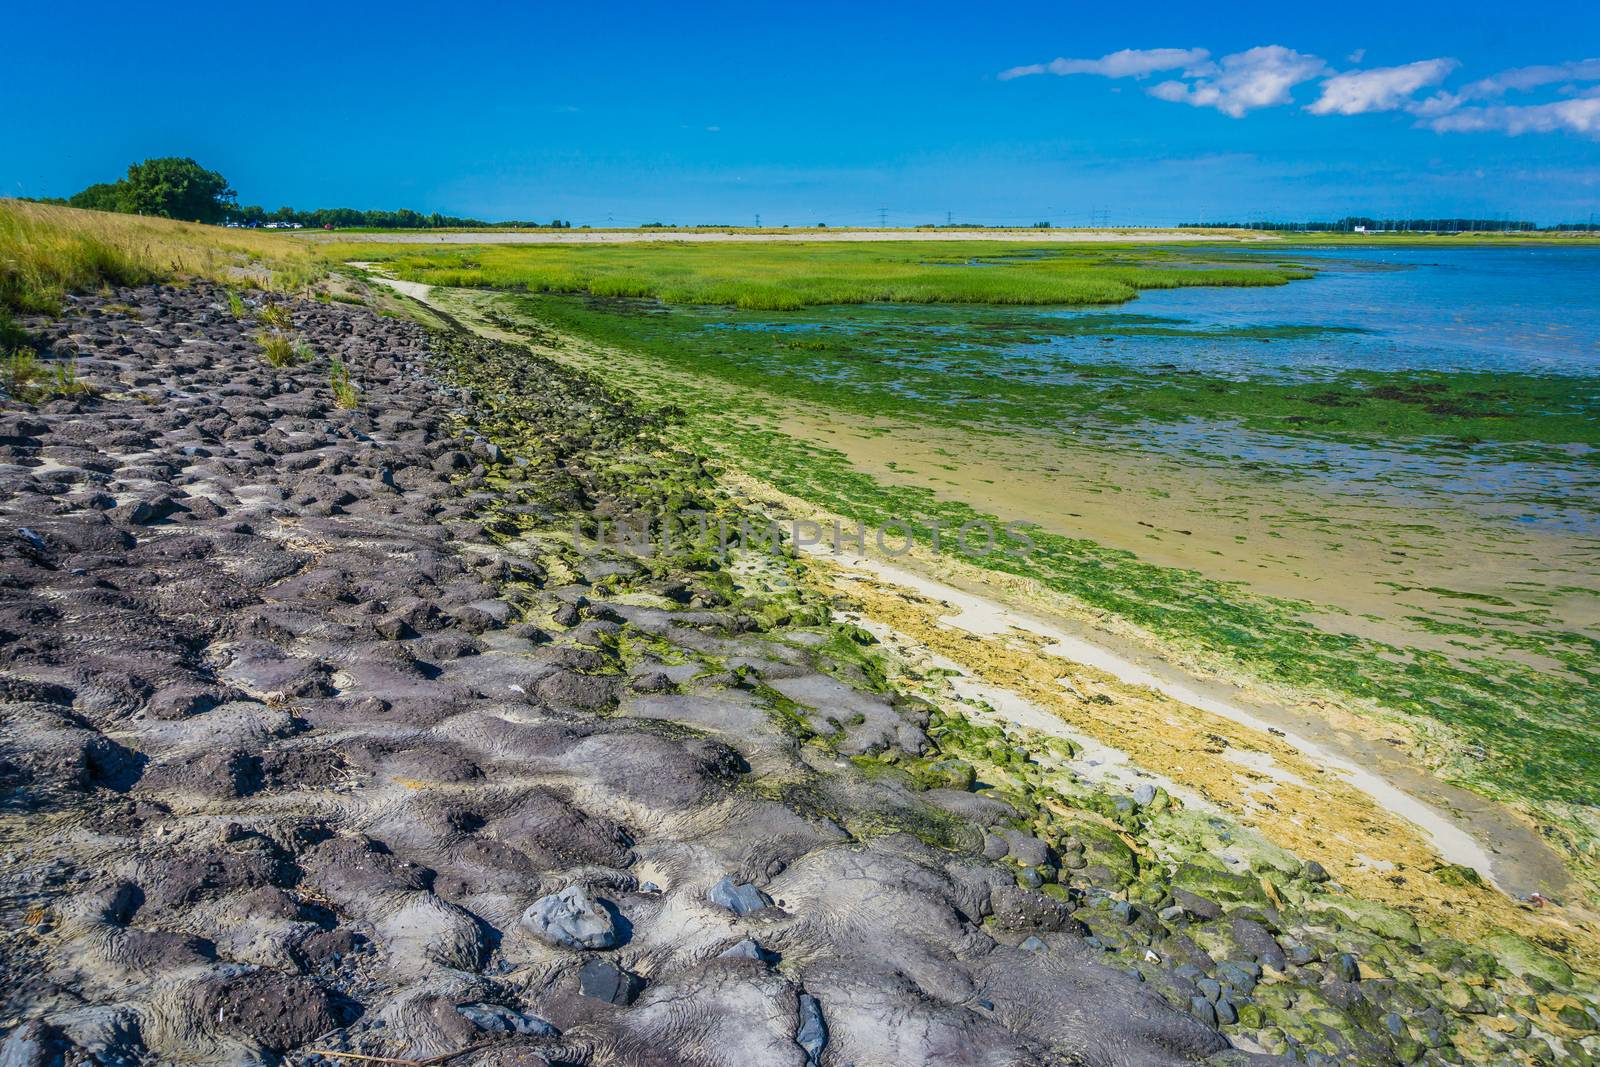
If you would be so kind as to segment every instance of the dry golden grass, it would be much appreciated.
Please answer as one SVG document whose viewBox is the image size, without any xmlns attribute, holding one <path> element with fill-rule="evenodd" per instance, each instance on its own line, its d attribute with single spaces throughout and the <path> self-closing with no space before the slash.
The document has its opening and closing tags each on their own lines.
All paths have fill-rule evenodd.
<svg viewBox="0 0 1600 1067">
<path fill-rule="evenodd" d="M 0 310 L 56 312 L 65 293 L 106 284 L 138 284 L 158 280 L 196 278 L 289 291 L 303 289 L 325 275 L 324 259 L 316 250 L 285 235 L 274 234 L 0 199 Z"/>
</svg>

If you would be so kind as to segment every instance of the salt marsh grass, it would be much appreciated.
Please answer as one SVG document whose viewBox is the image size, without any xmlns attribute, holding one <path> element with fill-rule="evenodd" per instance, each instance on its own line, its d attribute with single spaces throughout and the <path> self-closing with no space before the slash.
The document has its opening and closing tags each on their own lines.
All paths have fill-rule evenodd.
<svg viewBox="0 0 1600 1067">
<path fill-rule="evenodd" d="M 1026 305 L 1085 305 L 1122 303 L 1144 289 L 1229 285 L 1280 285 L 1311 274 L 1302 267 L 1231 258 L 1223 253 L 1189 250 L 1181 252 L 1126 246 L 1055 247 L 998 242 L 979 251 L 963 242 L 886 242 L 870 244 L 773 244 L 690 245 L 666 243 L 601 246 L 555 245 L 457 246 L 447 251 L 400 245 L 325 245 L 330 257 L 380 261 L 399 278 L 433 285 L 581 294 L 602 298 L 650 298 L 670 304 L 722 305 L 751 310 L 792 310 L 810 306 L 879 303 Z"/>
</svg>

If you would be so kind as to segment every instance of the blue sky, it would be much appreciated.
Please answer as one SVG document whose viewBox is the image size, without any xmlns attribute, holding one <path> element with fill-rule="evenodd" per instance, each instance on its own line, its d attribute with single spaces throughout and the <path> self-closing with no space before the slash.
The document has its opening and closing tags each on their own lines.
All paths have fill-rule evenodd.
<svg viewBox="0 0 1600 1067">
<path fill-rule="evenodd" d="M 581 224 L 693 223 L 854 224 L 944 221 L 1159 224 L 1244 217 L 1300 218 L 1359 212 L 1423 215 L 1449 212 L 1585 221 L 1600 205 L 1600 4 L 1403 3 L 1291 4 L 882 4 L 419 4 L 15 5 L 6 17 L 10 67 L 0 125 L 0 192 L 11 195 L 66 195 L 150 155 L 191 155 L 229 177 L 245 203 L 400 208 L 502 218 L 567 218 Z"/>
</svg>

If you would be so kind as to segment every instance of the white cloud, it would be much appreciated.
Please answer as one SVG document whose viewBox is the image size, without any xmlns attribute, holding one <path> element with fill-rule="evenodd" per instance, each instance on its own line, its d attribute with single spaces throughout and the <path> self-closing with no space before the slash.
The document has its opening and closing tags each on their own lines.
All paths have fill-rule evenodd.
<svg viewBox="0 0 1600 1067">
<path fill-rule="evenodd" d="M 1571 132 L 1592 137 L 1600 137 L 1600 88 L 1582 97 L 1536 105 L 1479 107 L 1460 108 L 1424 121 L 1423 125 L 1440 132 L 1503 132 L 1513 136 L 1528 133 Z"/>
<path fill-rule="evenodd" d="M 1111 53 L 1097 59 L 1076 59 L 1058 58 L 1047 64 L 1035 64 L 1011 68 L 998 75 L 1003 80 L 1048 73 L 1062 76 L 1081 74 L 1096 75 L 1111 78 L 1144 77 L 1157 72 L 1189 68 L 1205 61 L 1210 53 L 1204 49 L 1157 48 L 1153 49 L 1126 49 Z"/>
<path fill-rule="evenodd" d="M 1149 95 L 1165 101 L 1215 109 L 1237 119 L 1254 110 L 1290 104 L 1295 87 L 1321 78 L 1320 95 L 1305 110 L 1314 115 L 1351 115 L 1402 110 L 1415 117 L 1418 125 L 1441 132 L 1497 131 L 1511 135 L 1544 132 L 1568 132 L 1600 139 L 1600 86 L 1584 86 L 1600 80 L 1600 58 L 1509 69 L 1454 90 L 1437 87 L 1422 100 L 1416 94 L 1441 84 L 1460 64 L 1454 59 L 1440 57 L 1389 67 L 1333 72 L 1321 57 L 1269 44 L 1212 60 L 1206 49 L 1126 49 L 1095 58 L 1058 58 L 1048 63 L 1019 66 L 1000 73 L 1001 80 L 1044 74 L 1144 79 L 1161 72 L 1176 72 L 1148 89 Z M 1497 103 L 1497 97 L 1548 87 L 1544 102 L 1515 105 Z M 1366 51 L 1359 48 L 1348 55 L 1350 63 L 1359 63 Z"/>
<path fill-rule="evenodd" d="M 1398 66 L 1348 72 L 1335 75 L 1322 82 L 1322 96 L 1306 109 L 1317 115 L 1337 114 L 1348 115 L 1395 110 L 1413 103 L 1411 96 L 1418 90 L 1440 82 L 1459 65 L 1454 59 L 1437 58 Z"/>
<path fill-rule="evenodd" d="M 1358 48 L 1346 56 L 1347 62 L 1354 64 L 1359 64 L 1363 59 L 1366 53 L 1366 48 Z"/>
<path fill-rule="evenodd" d="M 1252 110 L 1291 102 L 1290 90 L 1326 72 L 1327 66 L 1321 58 L 1296 52 L 1281 45 L 1258 47 L 1223 57 L 1218 63 L 1188 70 L 1191 81 L 1168 80 L 1153 87 L 1150 93 L 1160 99 L 1203 107 L 1212 107 L 1237 119 Z"/>
<path fill-rule="evenodd" d="M 1560 82 L 1579 82 L 1600 80 L 1600 57 L 1558 64 L 1530 66 L 1510 69 L 1469 84 L 1463 91 L 1463 97 L 1484 98 L 1500 96 L 1510 91 L 1525 91 Z"/>
<path fill-rule="evenodd" d="M 1447 114 L 1461 107 L 1465 101 L 1462 94 L 1440 91 L 1423 100 L 1416 102 L 1407 109 L 1413 114 L 1425 120 Z"/>
</svg>

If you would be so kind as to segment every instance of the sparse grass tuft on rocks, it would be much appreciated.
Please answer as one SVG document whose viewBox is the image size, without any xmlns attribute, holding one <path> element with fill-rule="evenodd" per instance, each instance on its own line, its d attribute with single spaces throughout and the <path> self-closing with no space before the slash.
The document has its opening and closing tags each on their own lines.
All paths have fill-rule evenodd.
<svg viewBox="0 0 1600 1067">
<path fill-rule="evenodd" d="M 76 360 L 43 361 L 30 349 L 15 349 L 0 362 L 0 380 L 9 398 L 26 403 L 38 403 L 45 400 L 91 394 L 95 391 L 92 386 L 79 377 Z"/>
<path fill-rule="evenodd" d="M 263 325 L 270 329 L 278 331 L 284 331 L 292 328 L 292 314 L 287 306 L 275 303 L 263 306 L 256 315 Z"/>
<path fill-rule="evenodd" d="M 264 331 L 256 336 L 261 346 L 263 357 L 268 364 L 276 368 L 286 368 L 296 365 L 299 361 L 299 355 L 293 342 L 286 336 L 280 333 Z"/>
<path fill-rule="evenodd" d="M 329 381 L 337 407 L 344 409 L 354 409 L 360 406 L 360 389 L 351 382 L 348 367 L 338 360 L 331 360 Z"/>
</svg>

